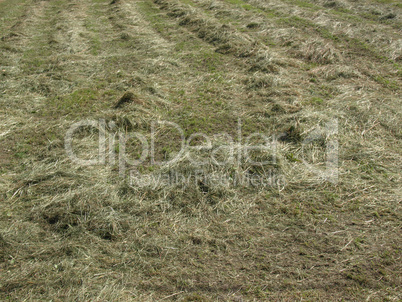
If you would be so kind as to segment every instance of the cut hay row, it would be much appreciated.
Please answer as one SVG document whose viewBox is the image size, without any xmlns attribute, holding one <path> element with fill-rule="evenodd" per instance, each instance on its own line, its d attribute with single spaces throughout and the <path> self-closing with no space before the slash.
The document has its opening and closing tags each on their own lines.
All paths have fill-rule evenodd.
<svg viewBox="0 0 402 302">
<path fill-rule="evenodd" d="M 255 62 L 250 69 L 262 69 L 271 72 L 278 68 L 272 62 L 268 47 L 247 35 L 241 34 L 234 28 L 228 25 L 223 24 L 205 14 L 203 10 L 197 9 L 188 5 L 183 5 L 180 1 L 172 2 L 174 1 L 155 0 L 154 2 L 162 9 L 168 11 L 169 16 L 177 19 L 179 24 L 188 28 L 192 31 L 197 33 L 198 37 L 202 39 L 216 47 L 216 52 L 224 54 L 231 54 L 241 58 L 253 58 Z"/>
</svg>

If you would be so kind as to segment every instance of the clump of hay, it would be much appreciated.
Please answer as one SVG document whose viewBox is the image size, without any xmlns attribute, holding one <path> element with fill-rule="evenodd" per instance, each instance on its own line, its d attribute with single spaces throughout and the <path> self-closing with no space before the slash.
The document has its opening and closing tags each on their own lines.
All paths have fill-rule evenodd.
<svg viewBox="0 0 402 302">
<path fill-rule="evenodd" d="M 138 97 L 137 95 L 132 92 L 129 91 L 125 93 L 124 94 L 118 101 L 114 106 L 115 109 L 121 108 L 124 105 L 129 103 L 133 103 L 142 104 L 142 102 Z"/>
<path fill-rule="evenodd" d="M 325 43 L 321 41 L 317 40 L 310 40 L 303 44 L 300 50 L 301 56 L 308 61 L 321 64 L 329 64 L 341 61 L 341 55 L 331 43 Z"/>
</svg>

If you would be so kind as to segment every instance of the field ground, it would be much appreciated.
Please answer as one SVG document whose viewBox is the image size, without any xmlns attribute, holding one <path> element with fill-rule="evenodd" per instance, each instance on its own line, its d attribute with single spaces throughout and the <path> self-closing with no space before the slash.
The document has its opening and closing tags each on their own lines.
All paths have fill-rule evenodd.
<svg viewBox="0 0 402 302">
<path fill-rule="evenodd" d="M 402 6 L 399 0 L 114 0 L 6 0 L 0 3 L 0 300 L 5 301 L 312 301 L 398 301 L 402 300 L 401 273 L 401 158 Z M 163 168 L 147 160 L 135 171 L 149 176 L 174 171 L 190 175 L 200 170 L 208 175 L 264 177 L 268 170 L 287 181 L 277 186 L 241 186 L 196 180 L 185 186 L 173 183 L 158 187 L 129 185 L 129 167 L 123 176 L 118 164 L 122 147 L 111 140 L 119 133 L 140 133 L 149 141 L 152 121 L 167 121 L 179 124 L 186 139 L 200 131 L 212 138 L 213 150 L 200 150 L 199 157 L 207 161 L 200 167 L 183 158 Z M 65 135 L 73 124 L 82 120 L 105 121 L 109 142 L 105 152 L 116 155 L 115 162 L 107 156 L 107 164 L 84 166 L 72 162 L 65 151 Z M 258 166 L 246 161 L 218 165 L 211 160 L 211 154 L 223 161 L 228 159 L 228 137 L 216 134 L 225 132 L 236 139 L 239 119 L 242 126 L 242 138 L 257 132 L 279 137 L 276 148 L 253 153 L 254 159 L 266 159 L 268 163 Z M 157 136 L 155 153 L 158 160 L 175 158 L 180 149 L 180 136 L 167 126 L 156 124 Z M 74 135 L 74 149 L 83 159 L 96 158 L 99 133 L 92 127 L 81 127 Z M 324 169 L 326 151 L 335 139 L 338 144 L 338 182 L 321 179 L 305 163 Z M 339 131 L 305 143 L 316 129 L 335 121 Z M 125 151 L 133 158 L 140 155 L 139 143 L 131 138 Z M 246 145 L 262 143 L 255 135 Z M 115 104 L 127 91 L 126 103 Z M 198 136 L 198 144 L 206 143 Z"/>
</svg>

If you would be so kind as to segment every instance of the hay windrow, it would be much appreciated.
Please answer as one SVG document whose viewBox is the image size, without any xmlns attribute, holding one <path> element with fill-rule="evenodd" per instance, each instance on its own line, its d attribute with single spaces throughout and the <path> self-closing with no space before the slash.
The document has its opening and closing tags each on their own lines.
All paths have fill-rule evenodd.
<svg viewBox="0 0 402 302">
<path fill-rule="evenodd" d="M 230 26 L 222 24 L 200 12 L 200 11 L 181 4 L 177 1 L 154 0 L 154 3 L 160 6 L 160 8 L 168 12 L 168 15 L 177 19 L 179 24 L 188 28 L 192 31 L 197 33 L 198 37 L 215 46 L 218 53 L 229 54 L 242 58 L 247 58 L 249 57 L 258 58 L 259 64 L 273 66 L 266 68 L 262 67 L 263 70 L 270 71 L 275 68 L 270 61 L 264 62 L 265 58 L 257 54 L 264 52 L 269 53 L 269 49 L 264 45 L 247 36 L 238 34 L 236 30 Z"/>
</svg>

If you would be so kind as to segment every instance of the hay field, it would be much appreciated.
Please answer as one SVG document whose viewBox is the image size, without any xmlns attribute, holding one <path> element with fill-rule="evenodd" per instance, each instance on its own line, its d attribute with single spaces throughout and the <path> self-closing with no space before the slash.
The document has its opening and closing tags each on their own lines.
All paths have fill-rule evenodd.
<svg viewBox="0 0 402 302">
<path fill-rule="evenodd" d="M 402 299 L 401 235 L 402 89 L 402 6 L 399 0 L 141 0 L 0 0 L 0 301 L 398 301 Z"/>
</svg>

